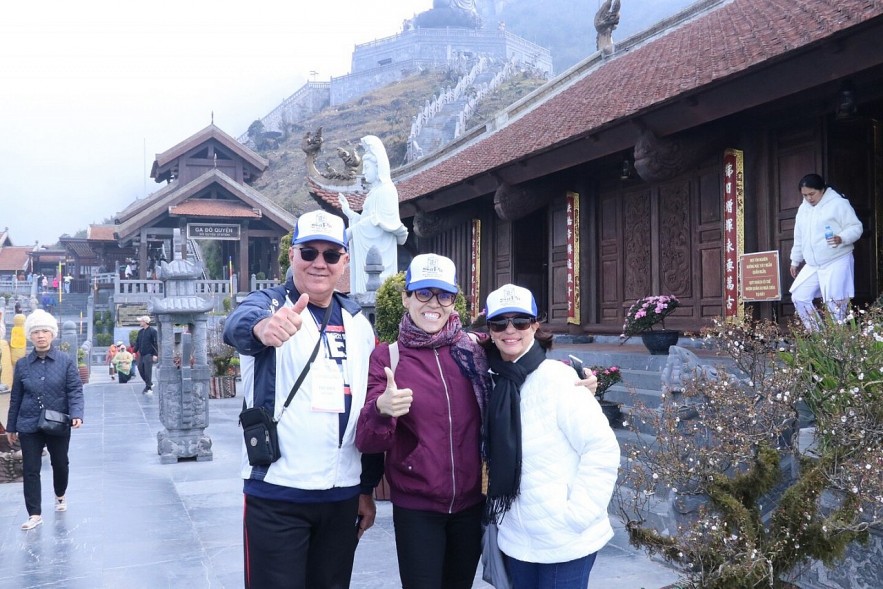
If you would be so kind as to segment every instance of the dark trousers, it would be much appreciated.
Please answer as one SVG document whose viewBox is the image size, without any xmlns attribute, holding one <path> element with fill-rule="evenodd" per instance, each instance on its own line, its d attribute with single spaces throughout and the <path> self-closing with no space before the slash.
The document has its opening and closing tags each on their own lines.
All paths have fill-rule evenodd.
<svg viewBox="0 0 883 589">
<path fill-rule="evenodd" d="M 563 563 L 532 563 L 522 561 L 506 556 L 506 564 L 513 589 L 585 589 L 588 585 L 590 573 L 593 567 L 597 553 L 593 553 L 587 556 Z"/>
<path fill-rule="evenodd" d="M 484 504 L 480 503 L 474 507 L 452 514 L 413 510 L 393 506 L 393 515 L 400 577 L 403 589 L 452 589 L 472 587 L 481 551 L 481 517 Z"/>
<path fill-rule="evenodd" d="M 244 532 L 243 544 L 245 589 L 345 589 L 349 587 L 357 541 L 358 496 L 344 501 L 323 503 L 294 503 L 263 499 L 245 495 Z"/>
<path fill-rule="evenodd" d="M 152 388 L 153 355 L 148 355 L 140 354 L 137 363 L 138 370 L 141 377 L 145 383 L 145 391 Z"/>
<path fill-rule="evenodd" d="M 48 449 L 53 473 L 53 484 L 55 495 L 59 497 L 64 495 L 68 486 L 69 474 L 69 465 L 68 454 L 70 439 L 70 434 L 63 436 L 53 436 L 37 432 L 33 433 L 20 433 L 19 438 L 21 446 L 23 463 L 23 483 L 26 508 L 29 515 L 41 515 L 41 479 L 42 453 L 44 446 Z"/>
</svg>

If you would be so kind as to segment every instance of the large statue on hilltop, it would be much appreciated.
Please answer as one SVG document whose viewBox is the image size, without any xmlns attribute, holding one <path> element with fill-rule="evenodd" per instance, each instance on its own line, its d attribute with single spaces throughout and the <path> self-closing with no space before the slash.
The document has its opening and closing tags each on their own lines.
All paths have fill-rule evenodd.
<svg viewBox="0 0 883 589">
<path fill-rule="evenodd" d="M 342 210 L 349 220 L 350 228 L 350 289 L 352 293 L 366 293 L 367 277 L 365 266 L 368 251 L 373 245 L 378 250 L 383 264 L 383 270 L 380 276 L 381 282 L 397 272 L 397 246 L 405 243 L 408 236 L 408 231 L 399 218 L 399 204 L 397 190 L 391 179 L 389 161 L 383 144 L 377 136 L 370 135 L 361 138 L 361 144 L 364 149 L 362 160 L 362 174 L 369 187 L 363 206 L 361 214 L 352 210 L 346 197 L 343 193 L 338 193 L 338 200 Z"/>
<path fill-rule="evenodd" d="M 425 28 L 435 28 L 456 27 L 477 29 L 481 27 L 481 18 L 476 6 L 475 0 L 434 0 L 432 9 L 419 14 L 414 19 L 414 26 Z"/>
</svg>

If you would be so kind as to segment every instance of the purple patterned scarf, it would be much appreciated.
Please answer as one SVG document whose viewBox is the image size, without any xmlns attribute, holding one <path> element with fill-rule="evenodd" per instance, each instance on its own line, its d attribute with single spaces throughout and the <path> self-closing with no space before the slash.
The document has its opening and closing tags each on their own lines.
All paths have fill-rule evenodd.
<svg viewBox="0 0 883 589">
<path fill-rule="evenodd" d="M 450 345 L 451 354 L 464 376 L 469 379 L 472 384 L 474 394 L 478 403 L 483 421 L 487 395 L 490 388 L 490 382 L 487 359 L 484 349 L 472 340 L 464 330 L 457 312 L 452 312 L 445 326 L 437 333 L 429 334 L 415 324 L 409 314 L 405 313 L 400 323 L 398 341 L 400 345 L 409 348 L 437 348 Z"/>
</svg>

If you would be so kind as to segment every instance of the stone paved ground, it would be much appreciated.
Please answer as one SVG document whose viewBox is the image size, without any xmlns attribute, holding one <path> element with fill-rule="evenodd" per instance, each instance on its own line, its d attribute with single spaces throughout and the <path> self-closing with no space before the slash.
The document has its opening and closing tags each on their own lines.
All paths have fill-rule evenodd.
<svg viewBox="0 0 883 589">
<path fill-rule="evenodd" d="M 18 528 L 26 518 L 20 482 L 0 486 L 0 588 L 24 589 L 37 587 L 154 589 L 158 587 L 198 589 L 236 588 L 242 586 L 241 482 L 238 476 L 240 434 L 236 422 L 242 399 L 211 400 L 209 433 L 213 442 L 213 462 L 182 461 L 171 465 L 161 465 L 156 450 L 156 433 L 161 430 L 156 400 L 139 394 L 143 384 L 137 379 L 124 385 L 110 381 L 103 367 L 93 367 L 93 380 L 85 389 L 87 411 L 84 428 L 74 432 L 71 447 L 71 478 L 68 494 L 70 509 L 63 514 L 52 511 L 51 471 L 47 457 L 43 466 L 44 525 L 25 533 Z M 621 527 L 613 541 L 600 552 L 589 586 L 596 588 L 655 589 L 674 583 L 676 576 L 671 570 L 629 547 Z M 377 523 L 364 537 L 357 553 L 352 588 L 399 588 L 390 503 L 379 501 Z M 490 587 L 477 578 L 475 588 Z"/>
</svg>

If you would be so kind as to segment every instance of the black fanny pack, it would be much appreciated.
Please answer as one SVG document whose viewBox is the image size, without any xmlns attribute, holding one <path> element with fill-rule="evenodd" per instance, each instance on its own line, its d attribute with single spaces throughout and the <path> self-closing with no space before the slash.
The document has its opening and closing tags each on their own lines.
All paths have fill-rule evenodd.
<svg viewBox="0 0 883 589">
<path fill-rule="evenodd" d="M 281 455 L 279 447 L 276 422 L 264 407 L 252 407 L 242 411 L 238 417 L 243 430 L 245 445 L 249 463 L 253 466 L 267 466 L 278 460 Z"/>
</svg>

